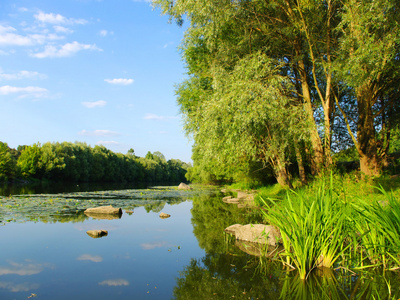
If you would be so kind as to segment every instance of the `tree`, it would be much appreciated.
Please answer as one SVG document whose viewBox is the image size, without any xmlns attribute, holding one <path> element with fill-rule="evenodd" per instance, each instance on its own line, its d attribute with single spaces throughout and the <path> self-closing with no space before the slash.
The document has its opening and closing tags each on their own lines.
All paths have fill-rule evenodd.
<svg viewBox="0 0 400 300">
<path fill-rule="evenodd" d="M 399 85 L 398 81 L 399 75 L 400 15 L 399 16 L 400 2 L 392 0 L 362 1 L 349 0 L 344 2 L 342 18 L 338 28 L 342 33 L 339 46 L 338 57 L 336 64 L 338 75 L 351 89 L 352 94 L 344 100 L 356 102 L 357 116 L 356 122 L 357 126 L 356 133 L 348 126 L 349 131 L 360 157 L 360 167 L 362 172 L 367 175 L 377 175 L 381 172 L 382 162 L 389 149 L 390 136 L 384 134 L 379 141 L 378 131 L 386 132 L 396 124 L 387 111 L 393 110 L 394 106 L 399 106 Z M 341 109 L 345 119 L 350 123 L 346 110 Z M 380 124 L 375 123 L 380 117 L 383 122 Z M 337 101 L 339 107 L 344 104 Z"/>
<path fill-rule="evenodd" d="M 280 106 L 276 112 L 283 120 L 291 111 L 294 117 L 302 107 L 302 113 L 294 127 L 287 127 L 292 133 L 295 127 L 302 127 L 302 134 L 282 136 L 278 127 L 269 122 L 269 139 L 265 139 L 265 132 L 253 133 L 253 143 L 258 145 L 258 149 L 268 149 L 269 159 L 277 174 L 284 170 L 288 162 L 288 151 L 295 153 L 300 176 L 305 181 L 304 156 L 310 160 L 312 174 L 319 174 L 332 164 L 332 147 L 345 149 L 355 143 L 360 157 L 361 172 L 368 175 L 378 174 L 387 154 L 390 142 L 390 131 L 398 118 L 391 113 L 398 104 L 399 84 L 395 79 L 399 77 L 399 2 L 394 0 L 364 1 L 349 0 L 305 1 L 283 0 L 261 1 L 240 1 L 156 0 L 154 4 L 181 24 L 184 14 L 190 23 L 182 45 L 183 57 L 187 64 L 189 78 L 178 87 L 178 99 L 185 121 L 185 131 L 193 136 L 195 148 L 204 153 L 210 163 L 195 161 L 195 167 L 217 166 L 228 157 L 226 153 L 234 140 L 232 136 L 236 133 L 246 136 L 234 121 L 231 126 L 217 123 L 223 121 L 222 114 L 229 118 L 229 105 L 224 99 L 226 95 L 240 89 L 236 83 L 235 69 L 245 66 L 253 55 L 265 56 L 271 61 L 281 78 L 280 82 L 275 82 L 274 89 L 285 91 L 285 95 L 289 100 L 284 107 Z M 255 151 L 242 156 L 242 164 L 260 159 L 259 152 Z M 263 76 L 256 76 L 248 80 L 246 86 L 256 83 L 261 84 L 267 82 Z M 271 155 L 277 140 L 286 140 L 288 144 L 280 143 L 275 155 Z M 220 113 L 215 123 L 206 112 L 212 110 L 214 114 Z M 213 135 L 220 136 L 223 141 L 217 144 Z M 209 137 L 202 132 L 207 127 Z M 265 75 L 271 66 L 266 64 Z M 349 131 L 343 135 L 344 127 Z M 357 110 L 355 116 L 353 110 L 355 106 Z"/>
<path fill-rule="evenodd" d="M 12 154 L 11 150 L 8 146 L 7 143 L 0 142 L 0 181 L 6 181 L 14 178 L 16 173 L 16 168 L 17 162 L 15 158 Z"/>
<path fill-rule="evenodd" d="M 41 178 L 42 173 L 40 167 L 39 168 L 39 163 L 41 155 L 41 146 L 38 142 L 37 144 L 33 144 L 32 146 L 26 146 L 21 152 L 21 154 L 17 162 L 17 165 L 20 170 L 22 176 L 24 177 L 28 177 Z"/>
</svg>

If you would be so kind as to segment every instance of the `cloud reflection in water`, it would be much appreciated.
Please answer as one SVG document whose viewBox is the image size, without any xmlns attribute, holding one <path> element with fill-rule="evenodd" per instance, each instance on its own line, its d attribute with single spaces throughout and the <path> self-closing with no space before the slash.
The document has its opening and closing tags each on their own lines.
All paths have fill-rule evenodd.
<svg viewBox="0 0 400 300">
<path fill-rule="evenodd" d="M 92 255 L 88 254 L 84 254 L 80 256 L 76 259 L 79 260 L 87 260 L 98 263 L 98 262 L 102 262 L 103 260 L 103 258 L 102 257 L 97 255 L 97 256 Z"/>
<path fill-rule="evenodd" d="M 128 286 L 129 284 L 129 282 L 127 280 L 123 279 L 108 279 L 110 280 L 105 280 L 101 282 L 99 282 L 99 285 L 118 286 Z"/>
</svg>

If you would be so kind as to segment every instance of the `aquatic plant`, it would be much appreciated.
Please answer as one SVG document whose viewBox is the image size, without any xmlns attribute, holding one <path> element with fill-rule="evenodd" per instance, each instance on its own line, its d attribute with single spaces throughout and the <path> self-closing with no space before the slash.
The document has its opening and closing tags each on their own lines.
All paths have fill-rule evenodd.
<svg viewBox="0 0 400 300">
<path fill-rule="evenodd" d="M 315 197 L 307 197 L 303 194 L 292 192 L 287 194 L 286 198 L 282 201 L 278 202 L 272 199 L 268 199 L 273 205 L 269 205 L 264 199 L 261 199 L 268 210 L 263 210 L 264 216 L 267 221 L 280 229 L 285 250 L 280 255 L 287 259 L 284 263 L 298 270 L 301 279 L 305 279 L 311 270 L 317 267 L 324 267 L 331 268 L 335 262 L 346 249 L 344 245 L 345 235 L 343 234 L 346 216 L 346 204 L 333 194 L 333 181 L 331 180 L 329 189 L 322 184 L 317 191 Z M 295 195 L 296 201 L 293 201 L 291 195 Z"/>
<path fill-rule="evenodd" d="M 352 204 L 354 208 L 359 214 L 358 218 L 354 220 L 355 226 L 360 235 L 361 242 L 369 260 L 373 266 L 382 266 L 386 269 L 394 268 L 398 269 L 400 266 L 400 255 L 399 251 L 400 247 L 400 204 L 395 198 L 392 193 L 387 193 L 381 186 L 377 188 L 385 197 L 386 201 L 374 201 L 371 203 L 361 200 Z"/>
</svg>

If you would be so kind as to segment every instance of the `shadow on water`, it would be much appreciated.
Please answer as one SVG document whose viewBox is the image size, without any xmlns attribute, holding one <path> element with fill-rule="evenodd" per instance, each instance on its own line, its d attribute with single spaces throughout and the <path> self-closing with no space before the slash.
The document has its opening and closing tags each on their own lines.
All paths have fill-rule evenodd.
<svg viewBox="0 0 400 300">
<path fill-rule="evenodd" d="M 398 272 L 364 272 L 353 273 L 348 270 L 317 269 L 312 272 L 306 280 L 301 280 L 296 271 L 286 269 L 279 260 L 268 259 L 264 256 L 256 257 L 243 252 L 237 246 L 238 242 L 224 232 L 224 228 L 235 223 L 246 224 L 257 220 L 258 216 L 257 212 L 250 213 L 238 208 L 234 205 L 226 204 L 220 201 L 221 197 L 200 197 L 193 200 L 192 221 L 194 232 L 200 247 L 206 251 L 205 256 L 199 259 L 192 259 L 189 265 L 181 271 L 174 290 L 174 299 L 294 299 L 298 300 L 319 299 L 400 299 L 400 277 Z"/>
</svg>

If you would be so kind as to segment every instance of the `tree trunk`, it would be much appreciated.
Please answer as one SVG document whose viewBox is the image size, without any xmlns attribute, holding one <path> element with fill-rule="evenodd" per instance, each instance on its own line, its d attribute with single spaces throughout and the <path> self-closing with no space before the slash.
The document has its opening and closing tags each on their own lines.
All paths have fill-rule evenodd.
<svg viewBox="0 0 400 300">
<path fill-rule="evenodd" d="M 274 169 L 275 177 L 280 185 L 284 187 L 288 187 L 293 190 L 293 186 L 289 179 L 288 173 L 285 165 L 278 156 L 276 156 L 273 163 Z"/>
<path fill-rule="evenodd" d="M 299 146 L 298 142 L 295 139 L 294 141 L 294 145 L 296 156 L 299 172 L 299 177 L 303 185 L 307 184 L 306 174 L 305 171 L 303 159 Z"/>
<path fill-rule="evenodd" d="M 309 86 L 307 80 L 307 76 L 303 60 L 298 60 L 300 78 L 301 82 L 303 99 L 304 103 L 304 107 L 311 125 L 313 124 L 310 130 L 310 138 L 313 150 L 312 166 L 311 171 L 312 175 L 316 175 L 320 173 L 323 166 L 324 156 L 322 144 L 315 124 L 314 113 L 312 106 L 311 97 Z"/>
<path fill-rule="evenodd" d="M 376 176 L 380 174 L 381 168 L 379 158 L 377 154 L 377 148 L 376 133 L 374 125 L 374 118 L 372 109 L 376 96 L 373 86 L 369 81 L 356 89 L 357 102 L 359 117 L 357 127 L 357 136 L 358 150 L 360 157 L 360 170 L 364 175 L 371 176 Z"/>
</svg>

